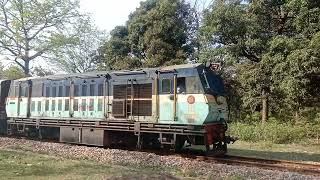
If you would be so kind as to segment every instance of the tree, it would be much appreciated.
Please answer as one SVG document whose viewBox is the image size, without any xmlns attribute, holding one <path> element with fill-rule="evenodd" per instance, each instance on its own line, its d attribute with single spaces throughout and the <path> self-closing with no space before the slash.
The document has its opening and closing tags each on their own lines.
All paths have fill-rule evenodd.
<svg viewBox="0 0 320 180">
<path fill-rule="evenodd" d="M 5 67 L 1 64 L 0 65 L 0 69 L 1 67 L 0 74 L 0 79 L 8 79 L 10 80 L 23 78 L 25 77 L 24 73 L 21 68 L 20 68 L 17 66 L 10 66 L 10 67 L 6 69 L 2 69 Z"/>
<path fill-rule="evenodd" d="M 286 109 L 287 112 L 296 112 L 302 107 L 306 106 L 311 97 L 315 95 L 313 90 L 310 89 L 319 75 L 320 63 L 315 42 L 319 43 L 318 35 L 320 28 L 320 13 L 319 4 L 311 0 L 290 0 L 286 1 L 272 0 L 264 0 L 248 1 L 248 3 L 244 3 L 240 0 L 216 0 L 204 13 L 204 24 L 201 31 L 201 43 L 202 51 L 200 55 L 200 59 L 210 59 L 216 61 L 223 61 L 228 65 L 237 69 L 236 79 L 241 83 L 237 88 L 243 88 L 241 96 L 245 105 L 253 110 L 262 104 L 264 122 L 267 118 L 268 103 L 272 106 L 271 112 L 275 112 L 280 109 Z M 272 102 L 268 102 L 271 98 Z"/>
<path fill-rule="evenodd" d="M 73 19 L 79 16 L 78 9 L 78 1 L 68 0 L 48 0 L 44 1 L 40 0 L 0 0 L 0 49 L 5 56 L 16 63 L 20 67 L 23 69 L 25 75 L 30 75 L 30 62 L 35 60 L 40 57 L 45 58 L 53 50 L 61 47 L 69 43 L 71 37 L 66 37 L 65 32 L 68 26 L 73 23 Z"/>
<path fill-rule="evenodd" d="M 191 27 L 194 26 L 192 13 L 190 13 L 192 9 L 188 3 L 178 0 L 163 0 L 159 1 L 153 0 L 149 0 L 141 2 L 140 6 L 130 16 L 125 26 L 118 26 L 111 32 L 111 36 L 104 46 L 103 51 L 104 57 L 103 57 L 105 65 L 110 65 L 110 69 L 146 67 L 153 67 L 172 64 L 179 64 L 187 61 L 187 58 L 191 56 L 194 51 L 194 38 L 190 35 L 192 31 Z"/>
<path fill-rule="evenodd" d="M 16 66 L 12 66 L 12 65 L 8 68 L 5 69 L 1 62 L 0 63 L 0 79 L 6 79 L 10 80 L 17 79 L 25 77 L 24 72 L 21 70 L 22 69 Z"/>
<path fill-rule="evenodd" d="M 102 45 L 105 38 L 105 32 L 99 30 L 92 22 L 89 17 L 81 17 L 75 23 L 70 31 L 70 37 L 74 37 L 73 42 L 61 49 L 57 49 L 54 53 L 54 57 L 52 60 L 53 64 L 57 66 L 60 70 L 71 73 L 80 73 L 85 72 L 92 71 L 97 69 L 97 59 L 95 58 L 97 55 L 97 49 Z"/>
<path fill-rule="evenodd" d="M 26 77 L 25 76 L 24 72 L 22 71 L 20 67 L 14 66 L 10 66 L 8 69 L 4 70 L 3 77 L 4 75 L 4 79 L 8 79 L 11 80 L 18 79 Z"/>
<path fill-rule="evenodd" d="M 138 67 L 142 65 L 142 64 L 137 57 L 130 56 L 131 48 L 128 35 L 128 30 L 126 26 L 116 26 L 110 33 L 111 37 L 100 49 L 102 56 L 103 54 L 102 61 L 103 65 L 103 69 L 130 69 Z"/>
</svg>

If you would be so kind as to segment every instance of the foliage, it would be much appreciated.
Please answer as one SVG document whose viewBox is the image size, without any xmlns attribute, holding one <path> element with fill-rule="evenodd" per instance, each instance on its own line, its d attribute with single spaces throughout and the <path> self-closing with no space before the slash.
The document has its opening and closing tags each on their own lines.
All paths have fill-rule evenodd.
<svg viewBox="0 0 320 180">
<path fill-rule="evenodd" d="M 317 138 L 320 132 L 319 130 L 320 126 L 319 124 L 294 124 L 286 122 L 287 123 L 280 123 L 274 120 L 272 120 L 266 124 L 254 123 L 250 124 L 244 123 L 234 123 L 230 124 L 229 129 L 229 134 L 233 136 L 239 137 L 240 140 L 252 142 L 265 141 L 270 141 L 274 143 L 280 144 L 284 144 L 297 142 L 304 141 Z"/>
<path fill-rule="evenodd" d="M 266 0 L 248 1 L 248 3 L 244 3 L 240 0 L 215 0 L 213 4 L 204 12 L 204 23 L 201 29 L 201 45 L 200 60 L 205 61 L 208 59 L 225 63 L 227 70 L 233 69 L 233 74 L 227 74 L 228 79 L 239 84 L 232 85 L 231 93 L 239 95 L 240 99 L 236 101 L 232 101 L 234 109 L 242 109 L 243 113 L 245 114 L 260 110 L 261 102 L 261 92 L 266 91 L 269 96 L 271 111 L 272 114 L 280 114 L 284 112 L 291 118 L 295 115 L 296 117 L 303 108 L 310 106 L 315 106 L 320 101 L 316 92 L 319 92 L 320 60 L 319 48 L 320 40 L 319 36 L 320 30 L 320 3 L 309 0 L 290 0 L 286 1 L 270 0 Z"/>
<path fill-rule="evenodd" d="M 69 43 L 72 39 L 72 37 L 67 37 L 65 33 L 67 30 L 69 25 L 72 24 L 74 19 L 79 16 L 78 9 L 78 1 L 70 0 L 50 0 L 46 1 L 36 0 L 2 0 L 0 3 L 0 49 L 7 59 L 14 61 L 17 65 L 23 69 L 25 75 L 29 75 L 30 71 L 29 63 L 41 57 L 45 59 L 52 50 L 59 48 Z"/>
<path fill-rule="evenodd" d="M 154 67 L 173 64 L 178 64 L 186 62 L 187 58 L 191 56 L 194 51 L 195 40 L 194 33 L 196 30 L 194 22 L 193 10 L 188 3 L 178 0 L 164 0 L 158 1 L 152 0 L 141 2 L 140 6 L 130 16 L 125 26 L 117 26 L 111 33 L 111 37 L 101 49 L 103 55 L 102 59 L 106 67 L 110 69 L 130 69 L 140 67 Z"/>
<path fill-rule="evenodd" d="M 128 30 L 126 26 L 117 26 L 110 32 L 111 36 L 109 40 L 99 49 L 101 56 L 102 54 L 101 61 L 103 64 L 103 66 L 99 68 L 104 69 L 128 69 L 135 68 L 141 66 L 141 63 L 138 58 L 130 56 L 129 55 L 131 50 L 130 49 L 130 43 L 128 39 Z"/>
<path fill-rule="evenodd" d="M 32 74 L 36 76 L 42 76 L 40 77 L 51 75 L 55 74 L 54 73 L 52 70 L 48 70 L 40 66 L 36 66 L 34 69 L 33 67 Z"/>
<path fill-rule="evenodd" d="M 73 43 L 69 44 L 63 48 L 58 50 L 54 52 L 54 57 L 52 60 L 53 64 L 61 70 L 66 72 L 73 73 L 80 73 L 85 72 L 92 71 L 97 69 L 97 59 L 95 58 L 97 55 L 97 50 L 102 44 L 105 37 L 104 32 L 95 27 L 93 23 L 89 17 L 84 16 L 77 19 L 77 20 L 72 27 L 70 31 L 70 37 L 76 37 L 73 39 Z"/>
<path fill-rule="evenodd" d="M 17 79 L 25 77 L 24 73 L 21 68 L 20 68 L 16 66 L 11 66 L 8 68 L 4 69 L 4 67 L 0 62 L 0 79 L 6 79 L 10 80 Z"/>
</svg>

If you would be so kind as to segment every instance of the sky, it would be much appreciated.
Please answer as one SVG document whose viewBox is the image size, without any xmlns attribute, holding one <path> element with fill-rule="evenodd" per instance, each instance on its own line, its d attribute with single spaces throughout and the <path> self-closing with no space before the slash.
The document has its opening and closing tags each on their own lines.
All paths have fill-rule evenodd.
<svg viewBox="0 0 320 180">
<path fill-rule="evenodd" d="M 109 33 L 115 26 L 120 25 L 124 25 L 127 20 L 130 13 L 135 11 L 137 7 L 139 7 L 141 1 L 146 1 L 144 0 L 80 0 L 80 11 L 90 14 L 94 22 L 100 30 L 104 30 Z M 194 4 L 195 1 L 202 5 L 197 8 L 202 9 L 208 5 L 211 0 L 186 0 L 192 4 Z M 11 61 L 6 61 L 0 54 L 0 59 L 3 64 L 9 67 Z M 46 63 L 41 63 L 39 64 L 43 65 Z"/>
<path fill-rule="evenodd" d="M 128 18 L 128 16 L 131 12 L 135 11 L 136 8 L 139 7 L 140 3 L 141 0 L 80 0 L 80 10 L 91 14 L 92 18 L 97 26 L 102 30 L 107 30 L 105 31 L 110 32 L 115 26 L 120 25 L 124 25 Z"/>
<path fill-rule="evenodd" d="M 137 7 L 139 7 L 141 1 L 146 1 L 144 0 L 80 0 L 80 9 L 82 12 L 86 12 L 91 14 L 91 16 L 95 23 L 101 30 L 105 30 L 106 32 L 110 32 L 115 26 L 120 25 L 124 25 L 127 20 L 130 13 L 136 10 Z M 209 5 L 212 0 L 187 0 L 187 2 L 191 2 L 189 3 L 193 4 L 198 1 L 198 9 L 201 10 L 205 8 Z"/>
<path fill-rule="evenodd" d="M 90 14 L 94 22 L 98 27 L 101 30 L 105 30 L 106 32 L 110 32 L 115 26 L 120 25 L 124 25 L 127 20 L 130 13 L 135 11 L 137 7 L 139 7 L 141 1 L 144 1 L 142 0 L 80 0 L 80 11 Z M 4 67 L 8 67 L 13 63 L 10 61 L 8 61 L 4 59 L 4 57 L 0 55 L 0 59 L 2 64 L 6 66 Z M 46 64 L 40 62 L 41 66 L 47 68 Z"/>
</svg>

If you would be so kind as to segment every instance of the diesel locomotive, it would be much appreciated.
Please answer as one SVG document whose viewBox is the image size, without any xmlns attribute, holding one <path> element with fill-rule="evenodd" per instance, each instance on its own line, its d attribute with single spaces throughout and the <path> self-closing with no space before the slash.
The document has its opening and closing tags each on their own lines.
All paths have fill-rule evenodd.
<svg viewBox="0 0 320 180">
<path fill-rule="evenodd" d="M 211 65 L 197 64 L 186 64 L 159 68 L 149 68 L 130 71 L 96 72 L 77 74 L 54 75 L 43 77 L 31 77 L 9 81 L 1 80 L 1 93 L 0 110 L 2 115 L 0 122 L 3 131 L 9 135 L 20 135 L 52 138 L 63 142 L 107 147 L 117 144 L 134 145 L 138 148 L 149 146 L 166 147 L 178 151 L 186 145 L 201 145 L 207 153 L 218 154 L 224 154 L 227 150 L 227 144 L 234 140 L 226 134 L 228 117 L 229 113 L 223 81 L 215 72 Z"/>
</svg>

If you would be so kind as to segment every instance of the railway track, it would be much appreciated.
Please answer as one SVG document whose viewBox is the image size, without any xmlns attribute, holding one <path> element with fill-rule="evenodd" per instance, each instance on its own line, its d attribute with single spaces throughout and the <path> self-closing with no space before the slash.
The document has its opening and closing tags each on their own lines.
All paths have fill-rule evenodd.
<svg viewBox="0 0 320 180">
<path fill-rule="evenodd" d="M 197 159 L 216 163 L 222 163 L 232 165 L 237 165 L 250 167 L 254 167 L 266 169 L 283 171 L 296 172 L 301 174 L 310 175 L 320 176 L 320 163 L 308 163 L 293 161 L 282 160 L 278 160 L 264 159 L 247 157 L 235 156 L 225 155 L 227 156 L 221 157 L 200 156 L 196 156 Z"/>
<path fill-rule="evenodd" d="M 231 165 L 236 165 L 240 166 L 253 167 L 265 169 L 282 171 L 295 172 L 306 175 L 320 176 L 320 162 L 305 162 L 297 161 L 279 160 L 265 159 L 249 157 L 237 156 L 226 155 L 222 157 L 216 157 L 201 155 L 204 153 L 197 151 L 184 151 L 180 154 L 175 153 L 167 151 L 166 152 L 162 151 L 155 150 L 149 151 L 151 150 L 147 150 L 143 152 L 155 153 L 159 155 L 165 155 L 180 156 L 184 158 L 196 159 L 196 160 L 215 163 L 221 163 Z"/>
</svg>

